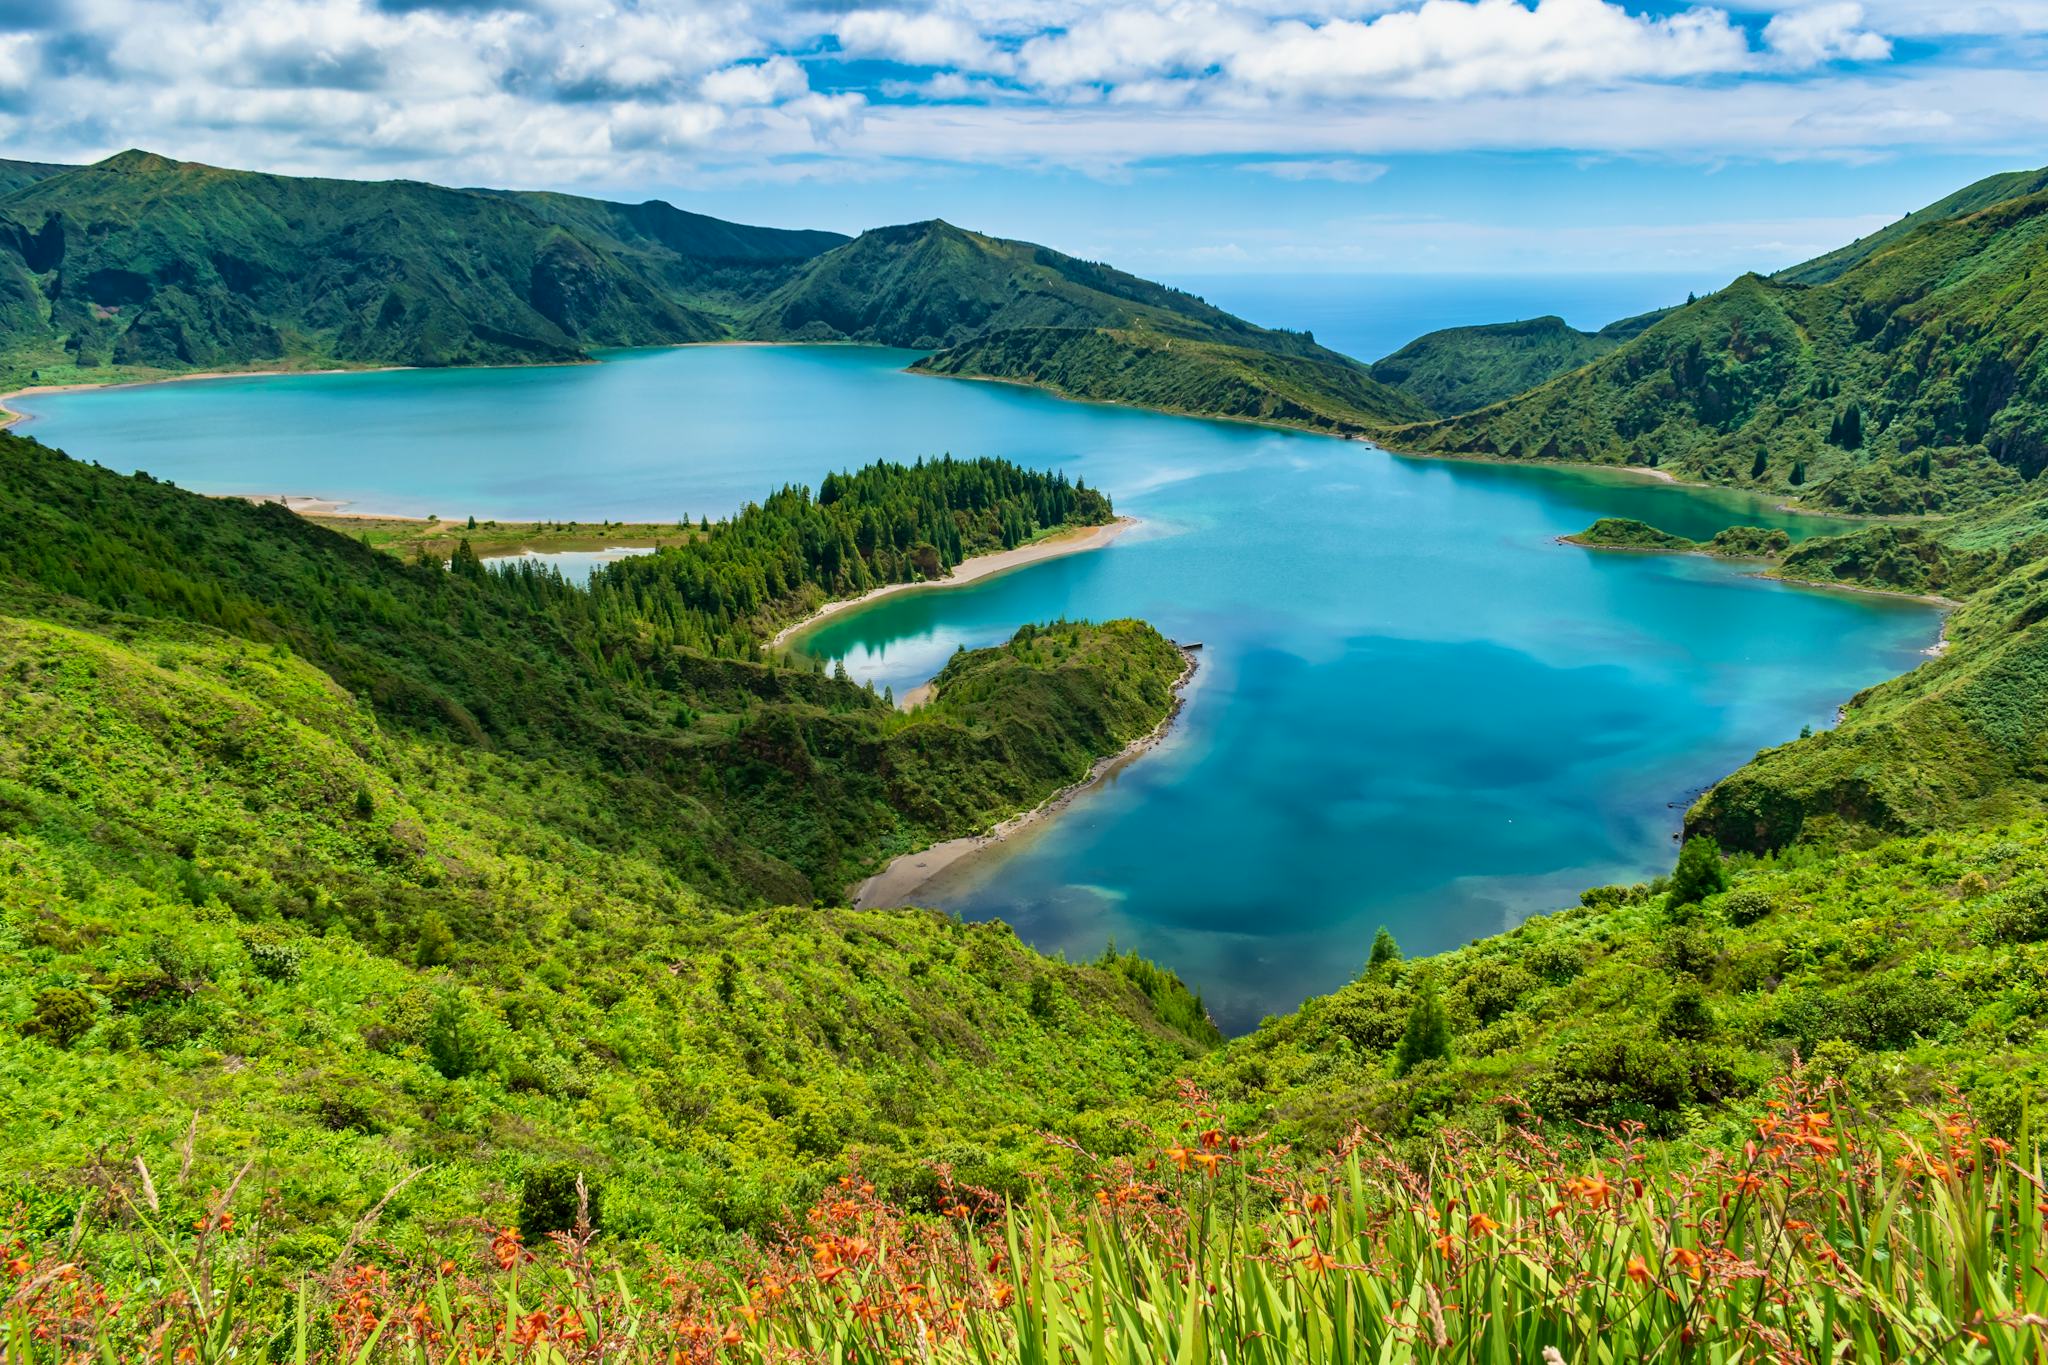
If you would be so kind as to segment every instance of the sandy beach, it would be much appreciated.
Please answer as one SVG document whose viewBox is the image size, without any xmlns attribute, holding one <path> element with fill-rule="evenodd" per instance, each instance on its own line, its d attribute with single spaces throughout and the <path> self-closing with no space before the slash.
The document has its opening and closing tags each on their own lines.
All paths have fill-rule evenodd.
<svg viewBox="0 0 2048 1365">
<path fill-rule="evenodd" d="M 1112 523 L 1059 533 L 1013 549 L 972 557 L 960 563 L 943 579 L 885 585 L 856 597 L 829 602 L 809 616 L 779 631 L 767 644 L 770 649 L 784 648 L 792 639 L 828 617 L 891 594 L 957 587 L 1044 560 L 1101 548 L 1139 523 L 1134 517 L 1119 517 Z"/>
<path fill-rule="evenodd" d="M 984 833 L 953 839 L 899 857 L 855 887 L 850 895 L 851 904 L 858 909 L 889 908 L 915 903 L 914 897 L 941 873 L 1029 827 L 1052 818 L 1083 793 L 1107 780 L 1154 748 L 1167 736 L 1186 701 L 1186 689 L 1197 671 L 1196 655 L 1184 649 L 1185 668 L 1173 684 L 1175 699 L 1166 717 L 1152 730 L 1116 753 L 1097 760 L 1083 778 L 1060 790 L 1030 810 L 1001 822 Z"/>
</svg>

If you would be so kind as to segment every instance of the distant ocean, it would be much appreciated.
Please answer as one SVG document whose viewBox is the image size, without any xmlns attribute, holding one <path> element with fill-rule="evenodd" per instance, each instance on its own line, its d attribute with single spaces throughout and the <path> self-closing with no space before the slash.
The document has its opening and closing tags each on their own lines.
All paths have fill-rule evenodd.
<svg viewBox="0 0 2048 1365">
<path fill-rule="evenodd" d="M 1602 273 L 1532 276 L 1486 275 L 1216 275 L 1180 278 L 1174 283 L 1231 312 L 1264 326 L 1312 331 L 1321 344 L 1364 361 L 1377 360 L 1425 332 L 1447 327 L 1516 320 L 1554 313 L 1584 331 L 1687 299 L 1688 292 L 1708 293 L 1729 283 L 1728 279 L 1671 274 Z"/>
</svg>

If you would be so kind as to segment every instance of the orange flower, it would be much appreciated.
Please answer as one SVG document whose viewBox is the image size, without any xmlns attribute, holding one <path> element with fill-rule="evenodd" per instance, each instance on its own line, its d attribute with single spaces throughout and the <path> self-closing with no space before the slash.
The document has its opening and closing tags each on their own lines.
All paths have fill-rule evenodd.
<svg viewBox="0 0 2048 1365">
<path fill-rule="evenodd" d="M 1187 1148 L 1175 1146 L 1164 1149 L 1164 1155 L 1170 1160 L 1183 1172 L 1189 1170 L 1193 1153 Z"/>
<path fill-rule="evenodd" d="M 1304 1201 L 1304 1207 L 1310 1214 L 1317 1214 L 1327 1211 L 1330 1206 L 1330 1199 L 1325 1195 L 1319 1193 L 1308 1196 Z"/>
<path fill-rule="evenodd" d="M 989 1296 L 994 1305 L 998 1308 L 1006 1307 L 1014 1297 L 1014 1289 L 1008 1282 L 997 1282 L 989 1286 Z"/>
<path fill-rule="evenodd" d="M 1632 1255 L 1627 1263 L 1626 1274 L 1630 1280 L 1640 1285 L 1648 1283 L 1652 1277 L 1652 1272 L 1642 1256 L 1638 1255 Z"/>
<path fill-rule="evenodd" d="M 1667 1261 L 1681 1272 L 1696 1280 L 1700 1279 L 1702 1274 L 1703 1259 L 1699 1253 L 1691 1249 L 1683 1247 L 1674 1247 L 1669 1254 Z"/>
<path fill-rule="evenodd" d="M 1468 1220 L 1467 1233 L 1475 1237 L 1489 1235 L 1499 1230 L 1502 1224 L 1482 1213 L 1475 1213 Z"/>
<path fill-rule="evenodd" d="M 1312 1273 L 1323 1274 L 1336 1264 L 1335 1259 L 1318 1249 L 1312 1249 L 1308 1255 L 1303 1258 L 1302 1263 Z"/>
<path fill-rule="evenodd" d="M 1219 1166 L 1225 1158 L 1213 1152 L 1197 1152 L 1192 1155 L 1193 1161 L 1202 1167 L 1205 1175 L 1212 1178 L 1217 1174 Z"/>
</svg>

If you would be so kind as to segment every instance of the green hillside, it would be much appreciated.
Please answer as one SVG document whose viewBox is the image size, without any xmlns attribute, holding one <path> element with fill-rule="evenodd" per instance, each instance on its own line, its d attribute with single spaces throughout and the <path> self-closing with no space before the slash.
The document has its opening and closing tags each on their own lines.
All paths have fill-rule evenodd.
<svg viewBox="0 0 2048 1365">
<path fill-rule="evenodd" d="M 1373 379 L 1410 395 L 1438 414 L 1454 414 L 1488 406 L 1588 363 L 1614 349 L 1620 343 L 1603 335 L 1578 331 L 1554 315 L 1524 321 L 1444 329 L 1418 338 L 1369 367 Z"/>
<path fill-rule="evenodd" d="M 1662 317 L 1640 335 L 1590 365 L 1491 408 L 1388 435 L 1396 448 L 1435 453 L 1645 464 L 1701 481 L 1796 496 L 1809 504 L 1857 513 L 1912 513 L 1964 508 L 2013 491 L 2048 465 L 2048 350 L 2040 345 L 2048 312 L 2041 266 L 2048 257 L 2048 193 L 2035 193 L 1925 227 L 1824 284 L 1798 285 L 1751 275 Z"/>
<path fill-rule="evenodd" d="M 455 190 L 417 183 L 320 180 L 230 171 L 130 151 L 95 165 L 17 177 L 0 199 L 0 334 L 10 371 L 52 380 L 199 369 L 365 364 L 453 365 L 581 359 L 593 347 L 723 339 L 730 334 L 731 292 L 759 293 L 800 259 L 845 240 L 836 234 L 744 227 L 654 204 L 622 205 L 561 195 Z"/>
<path fill-rule="evenodd" d="M 1000 926 L 969 928 L 936 916 L 813 910 L 891 853 L 986 827 L 1072 781 L 1168 715 L 1181 653 L 1139 622 L 1055 623 L 952 661 L 942 697 L 908 715 L 848 682 L 676 646 L 671 637 L 720 638 L 724 619 L 780 619 L 737 596 L 751 581 L 795 577 L 794 593 L 847 591 L 869 570 L 825 573 L 830 528 L 910 505 L 945 508 L 950 489 L 978 510 L 952 517 L 956 551 L 1076 496 L 1063 481 L 991 462 L 881 467 L 831 479 L 822 504 L 795 489 L 587 594 L 548 574 L 486 571 L 471 555 L 407 564 L 273 508 L 209 499 L 71 461 L 26 439 L 0 436 L 0 798 L 0 1016 L 0 1072 L 42 1098 L 8 1105 L 7 1199 L 55 1197 L 107 1133 L 176 1133 L 199 1108 L 210 1162 L 264 1153 L 284 1194 L 279 1226 L 328 1247 L 404 1168 L 435 1167 L 391 1216 L 432 1222 L 515 1197 L 523 1172 L 557 1158 L 601 1166 L 615 1177 L 614 1216 L 670 1239 L 762 1225 L 861 1145 L 908 1190 L 925 1177 L 906 1154 L 942 1151 L 996 1181 L 1036 1156 L 1032 1133 L 1053 1124 L 1117 1141 L 1116 1114 L 1214 1036 L 1196 999 L 1147 963 L 1068 968 L 1033 956 Z M 856 553 L 891 573 L 887 544 Z"/>
<path fill-rule="evenodd" d="M 2048 168 L 1991 175 L 1916 211 L 1855 242 L 1779 272 L 1774 278 L 1797 284 L 1825 284 L 1835 279 L 1852 266 L 1905 240 L 1922 228 L 1956 217 L 1974 213 L 2001 203 L 2048 190 Z"/>
<path fill-rule="evenodd" d="M 74 168 L 68 165 L 0 159 L 0 196 L 54 175 Z"/>
</svg>

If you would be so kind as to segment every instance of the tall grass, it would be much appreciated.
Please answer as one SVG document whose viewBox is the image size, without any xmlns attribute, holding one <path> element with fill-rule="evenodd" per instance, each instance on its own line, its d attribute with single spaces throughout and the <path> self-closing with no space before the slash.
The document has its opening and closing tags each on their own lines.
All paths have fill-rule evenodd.
<svg viewBox="0 0 2048 1365">
<path fill-rule="evenodd" d="M 598 1261 L 587 1224 L 535 1255 L 511 1229 L 494 1232 L 473 1265 L 380 1265 L 349 1254 L 328 1272 L 264 1291 L 259 1238 L 235 1232 L 229 1194 L 175 1238 L 133 1204 L 123 1237 L 145 1227 L 160 1257 L 118 1285 L 101 1284 L 78 1244 L 11 1248 L 3 1359 L 10 1365 L 79 1361 L 640 1362 L 699 1360 L 1137 1365 L 1271 1362 L 2048 1361 L 2048 1190 L 2040 1164 L 1958 1115 L 1938 1116 L 1921 1136 L 1847 1121 L 1838 1095 L 1788 1082 L 1745 1148 L 1674 1161 L 1627 1132 L 1553 1137 L 1532 1126 L 1480 1147 L 1447 1137 L 1419 1168 L 1367 1137 L 1320 1161 L 1219 1129 L 1200 1103 L 1183 1136 L 1140 1161 L 1093 1162 L 1085 1191 L 1050 1184 L 1020 1207 L 945 1184 L 937 1213 L 906 1214 L 850 1174 L 773 1245 L 747 1248 L 715 1264 L 674 1267 L 637 1255 L 630 1269 Z"/>
</svg>

